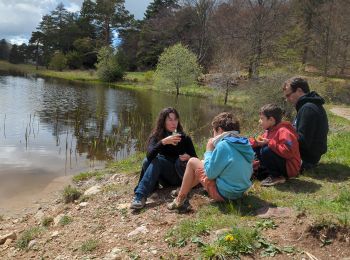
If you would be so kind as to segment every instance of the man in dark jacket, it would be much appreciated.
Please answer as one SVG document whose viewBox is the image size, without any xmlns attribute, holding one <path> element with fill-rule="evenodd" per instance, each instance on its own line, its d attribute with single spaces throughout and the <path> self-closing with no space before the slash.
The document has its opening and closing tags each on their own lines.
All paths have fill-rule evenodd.
<svg viewBox="0 0 350 260">
<path fill-rule="evenodd" d="M 310 92 L 308 83 L 305 79 L 298 77 L 294 77 L 289 79 L 284 83 L 283 90 L 286 100 L 293 104 L 296 108 L 297 114 L 293 124 L 299 136 L 299 145 L 302 162 L 302 169 L 306 170 L 315 167 L 320 159 L 322 154 L 326 153 L 327 149 L 328 120 L 326 112 L 323 105 L 326 101 L 314 91 Z"/>
</svg>

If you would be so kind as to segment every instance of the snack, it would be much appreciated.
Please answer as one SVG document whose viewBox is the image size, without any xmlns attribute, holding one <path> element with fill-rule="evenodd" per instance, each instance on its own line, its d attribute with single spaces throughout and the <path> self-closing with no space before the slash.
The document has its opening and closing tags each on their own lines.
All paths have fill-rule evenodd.
<svg viewBox="0 0 350 260">
<path fill-rule="evenodd" d="M 260 135 L 256 137 L 256 141 L 261 142 L 263 141 L 263 137 Z"/>
</svg>

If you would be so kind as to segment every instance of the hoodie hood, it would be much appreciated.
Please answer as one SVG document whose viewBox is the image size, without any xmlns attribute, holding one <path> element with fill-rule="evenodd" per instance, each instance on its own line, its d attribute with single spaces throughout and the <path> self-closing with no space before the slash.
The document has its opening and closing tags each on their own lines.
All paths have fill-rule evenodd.
<svg viewBox="0 0 350 260">
<path fill-rule="evenodd" d="M 296 108 L 297 112 L 305 103 L 314 103 L 316 105 L 323 105 L 325 102 L 325 100 L 314 91 L 311 92 L 299 98 L 298 102 L 297 100 Z"/>
<path fill-rule="evenodd" d="M 228 137 L 224 137 L 222 140 L 227 142 L 228 144 L 232 146 L 244 157 L 247 162 L 252 163 L 252 162 L 254 159 L 254 153 L 252 149 L 249 141 L 248 138 L 244 137 L 234 136 L 226 136 Z"/>
</svg>

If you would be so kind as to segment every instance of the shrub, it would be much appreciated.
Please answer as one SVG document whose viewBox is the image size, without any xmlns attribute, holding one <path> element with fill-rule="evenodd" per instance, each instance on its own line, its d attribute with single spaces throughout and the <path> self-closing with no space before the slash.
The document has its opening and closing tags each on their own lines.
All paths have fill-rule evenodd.
<svg viewBox="0 0 350 260">
<path fill-rule="evenodd" d="M 72 218 L 66 215 L 64 216 L 59 220 L 59 224 L 63 226 L 70 224 L 73 220 L 72 219 Z"/>
<path fill-rule="evenodd" d="M 82 252 L 85 253 L 91 252 L 96 249 L 98 245 L 98 241 L 93 239 L 90 239 L 86 241 L 82 244 L 81 249 Z"/>
<path fill-rule="evenodd" d="M 82 54 L 81 54 L 76 51 L 70 51 L 72 52 L 68 52 L 66 55 L 67 64 L 70 69 L 78 69 L 82 67 L 83 62 L 83 58 Z"/>
<path fill-rule="evenodd" d="M 122 79 L 125 73 L 123 69 L 118 63 L 116 56 L 113 52 L 113 49 L 110 47 L 102 47 L 99 52 L 98 55 L 98 62 L 96 66 L 97 68 L 97 74 L 99 78 L 103 81 L 107 82 L 111 82 L 116 81 Z"/>
<path fill-rule="evenodd" d="M 54 219 L 51 217 L 45 217 L 42 221 L 42 226 L 47 227 L 51 225 L 53 223 Z"/>
<path fill-rule="evenodd" d="M 75 188 L 70 185 L 68 185 L 68 186 L 64 188 L 63 195 L 64 202 L 67 203 L 73 202 L 73 201 L 78 199 L 81 195 L 81 192 L 79 191 Z"/>
<path fill-rule="evenodd" d="M 23 232 L 19 239 L 16 242 L 16 247 L 22 249 L 28 248 L 27 247 L 30 241 L 37 237 L 42 231 L 39 227 L 33 227 Z"/>
<path fill-rule="evenodd" d="M 64 54 L 57 51 L 51 59 L 49 65 L 49 67 L 55 70 L 61 71 L 67 67 L 67 60 Z"/>
<path fill-rule="evenodd" d="M 152 81 L 154 77 L 154 71 L 147 71 L 144 75 L 145 80 L 148 81 Z"/>
</svg>

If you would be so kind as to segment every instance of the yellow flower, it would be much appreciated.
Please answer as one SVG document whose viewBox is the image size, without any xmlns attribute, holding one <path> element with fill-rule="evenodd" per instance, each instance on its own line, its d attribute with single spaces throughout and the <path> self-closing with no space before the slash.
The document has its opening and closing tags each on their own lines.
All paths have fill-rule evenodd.
<svg viewBox="0 0 350 260">
<path fill-rule="evenodd" d="M 225 241 L 233 241 L 234 239 L 233 235 L 229 234 L 225 236 Z"/>
</svg>

